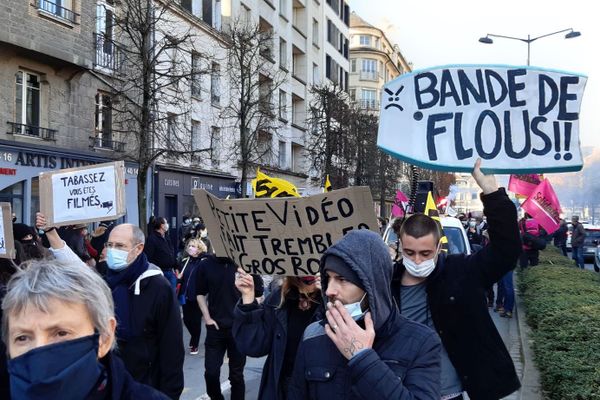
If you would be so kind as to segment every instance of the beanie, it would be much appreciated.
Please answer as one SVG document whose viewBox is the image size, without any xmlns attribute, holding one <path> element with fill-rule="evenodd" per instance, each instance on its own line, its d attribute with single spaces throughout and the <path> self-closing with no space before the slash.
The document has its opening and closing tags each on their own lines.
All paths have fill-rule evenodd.
<svg viewBox="0 0 600 400">
<path fill-rule="evenodd" d="M 325 260 L 325 264 L 324 271 L 329 271 L 334 272 L 343 277 L 343 278 L 357 286 L 363 290 L 365 290 L 364 286 L 362 282 L 355 271 L 341 258 L 337 256 L 333 255 L 328 255 Z"/>
</svg>

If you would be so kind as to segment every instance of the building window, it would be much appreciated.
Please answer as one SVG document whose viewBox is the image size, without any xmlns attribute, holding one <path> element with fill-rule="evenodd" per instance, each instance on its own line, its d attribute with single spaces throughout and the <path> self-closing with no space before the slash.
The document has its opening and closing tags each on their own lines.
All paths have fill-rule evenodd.
<svg viewBox="0 0 600 400">
<path fill-rule="evenodd" d="M 373 59 L 362 59 L 362 62 L 360 74 L 360 79 L 365 80 L 377 80 L 377 61 Z"/>
<path fill-rule="evenodd" d="M 271 165 L 273 160 L 272 159 L 273 154 L 272 145 L 272 135 L 268 132 L 263 131 L 259 131 L 257 137 L 257 155 L 261 163 L 265 165 Z"/>
<path fill-rule="evenodd" d="M 350 89 L 349 91 L 349 95 L 351 100 L 354 101 L 356 100 L 356 89 Z"/>
<path fill-rule="evenodd" d="M 371 46 L 371 36 L 369 35 L 360 35 L 360 45 L 363 46 Z"/>
<path fill-rule="evenodd" d="M 287 98 L 286 94 L 283 90 L 279 90 L 279 118 L 285 121 L 287 121 Z"/>
<path fill-rule="evenodd" d="M 73 11 L 73 7 L 72 0 L 37 0 L 38 9 L 52 15 L 68 21 L 72 23 L 77 23 L 77 18 L 79 15 Z"/>
<path fill-rule="evenodd" d="M 272 41 L 273 35 L 273 29 L 271 25 L 267 21 L 260 17 L 259 26 L 260 36 L 261 36 L 259 45 L 260 45 L 259 53 L 265 58 L 270 61 L 273 60 L 272 54 L 273 52 L 273 45 Z"/>
<path fill-rule="evenodd" d="M 16 75 L 16 102 L 15 106 L 16 114 L 16 123 L 27 126 L 22 129 L 28 129 L 28 127 L 39 127 L 40 123 L 40 111 L 41 107 L 40 88 L 40 78 L 38 75 L 22 71 L 18 71 Z M 26 132 L 22 131 L 20 132 L 37 136 L 40 134 L 37 130 L 30 130 Z"/>
<path fill-rule="evenodd" d="M 306 116 L 305 101 L 298 96 L 292 94 L 292 124 L 300 128 L 304 129 Z"/>
<path fill-rule="evenodd" d="M 95 100 L 96 105 L 95 110 L 95 140 L 94 147 L 112 148 L 112 99 L 110 95 L 103 93 L 96 93 Z"/>
<path fill-rule="evenodd" d="M 191 95 L 194 97 L 201 98 L 201 74 L 200 61 L 201 59 L 199 53 L 192 53 L 191 58 L 191 74 L 192 72 L 191 81 Z"/>
<path fill-rule="evenodd" d="M 214 168 L 218 168 L 220 164 L 221 152 L 221 128 L 214 126 L 212 126 L 211 129 L 210 144 L 211 142 L 211 163 Z"/>
<path fill-rule="evenodd" d="M 99 0 L 96 6 L 96 30 L 94 34 L 95 38 L 95 66 L 111 71 L 115 71 L 119 69 L 122 63 L 122 50 L 119 44 L 114 41 L 113 32 L 113 28 L 115 24 L 114 8 L 111 3 L 104 0 Z"/>
<path fill-rule="evenodd" d="M 313 63 L 313 85 L 317 85 L 321 83 L 320 77 L 319 66 L 315 63 Z"/>
<path fill-rule="evenodd" d="M 279 141 L 279 145 L 278 160 L 279 168 L 283 169 L 287 168 L 286 157 L 286 142 L 284 141 Z"/>
<path fill-rule="evenodd" d="M 292 46 L 292 75 L 303 83 L 305 84 L 307 80 L 308 73 L 307 68 L 306 57 L 305 53 L 303 53 L 301 49 L 295 46 Z"/>
<path fill-rule="evenodd" d="M 287 70 L 288 66 L 287 65 L 287 42 L 282 38 L 280 38 L 279 53 L 279 59 L 280 67 L 286 70 Z"/>
<path fill-rule="evenodd" d="M 312 32 L 312 43 L 317 46 L 319 46 L 319 37 L 320 33 L 319 28 L 319 24 L 317 20 L 315 19 L 313 19 Z"/>
<path fill-rule="evenodd" d="M 292 143 L 292 152 L 291 154 L 292 158 L 291 163 L 291 167 L 293 172 L 303 172 L 304 168 L 303 163 L 304 156 L 303 158 L 303 150 L 304 150 L 302 146 L 294 143 Z"/>
<path fill-rule="evenodd" d="M 377 104 L 376 97 L 376 90 L 366 89 L 362 89 L 361 102 L 361 107 L 367 109 L 375 109 Z"/>
<path fill-rule="evenodd" d="M 167 117 L 167 127 L 166 148 L 169 150 L 174 150 L 174 142 L 176 139 L 176 130 L 177 116 L 173 114 L 168 114 Z"/>
<path fill-rule="evenodd" d="M 212 63 L 211 72 L 211 104 L 218 106 L 220 103 L 220 66 L 216 63 Z"/>
<path fill-rule="evenodd" d="M 202 149 L 201 126 L 201 125 L 200 121 L 195 120 L 191 120 L 191 150 L 193 151 L 197 151 Z"/>
<path fill-rule="evenodd" d="M 288 18 L 287 1 L 288 0 L 279 0 L 279 11 L 280 15 L 287 19 Z"/>
<path fill-rule="evenodd" d="M 351 62 L 351 72 L 356 72 L 356 59 L 352 59 Z"/>
</svg>

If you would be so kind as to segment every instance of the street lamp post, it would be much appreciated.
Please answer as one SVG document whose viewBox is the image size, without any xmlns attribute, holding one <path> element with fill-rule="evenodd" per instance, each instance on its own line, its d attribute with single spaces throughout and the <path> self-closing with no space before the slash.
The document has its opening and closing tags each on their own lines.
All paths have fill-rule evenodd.
<svg viewBox="0 0 600 400">
<path fill-rule="evenodd" d="M 479 39 L 479 42 L 486 44 L 492 44 L 493 42 L 492 37 L 517 40 L 527 43 L 527 65 L 530 66 L 530 49 L 531 43 L 539 39 L 561 33 L 568 32 L 565 36 L 565 39 L 569 39 L 577 37 L 581 35 L 581 33 L 570 28 L 569 28 L 535 37 L 533 38 L 529 35 L 525 38 L 521 38 L 502 35 L 492 34 L 487 34 L 486 36 Z"/>
</svg>

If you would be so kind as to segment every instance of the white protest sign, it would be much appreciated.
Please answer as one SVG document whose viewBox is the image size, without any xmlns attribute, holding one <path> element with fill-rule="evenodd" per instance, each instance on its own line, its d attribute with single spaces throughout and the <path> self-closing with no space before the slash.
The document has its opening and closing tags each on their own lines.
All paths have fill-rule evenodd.
<svg viewBox="0 0 600 400">
<path fill-rule="evenodd" d="M 15 258 L 16 254 L 14 243 L 14 239 L 12 225 L 12 215 L 11 204 L 3 201 L 0 205 L 0 209 L 1 213 L 0 218 L 0 258 Z"/>
<path fill-rule="evenodd" d="M 46 217 L 50 226 L 58 226 L 107 220 L 119 218 L 125 214 L 124 173 L 124 161 L 62 170 L 54 172 L 40 174 L 40 205 L 41 211 Z"/>
<path fill-rule="evenodd" d="M 579 113 L 587 76 L 532 67 L 477 65 L 458 65 L 432 68 L 402 75 L 384 86 L 382 93 L 378 145 L 383 150 L 404 161 L 430 169 L 461 172 L 470 172 L 478 156 L 484 160 L 485 171 L 494 173 L 559 172 L 581 170 L 583 163 L 579 141 Z"/>
<path fill-rule="evenodd" d="M 309 197 L 246 199 L 221 200 L 202 189 L 193 190 L 194 197 L 207 228 L 217 255 L 230 258 L 247 272 L 257 274 L 292 275 L 314 275 L 319 272 L 319 264 L 321 256 L 330 246 L 352 229 L 369 229 L 377 231 L 377 220 L 373 210 L 373 200 L 368 187 L 352 187 Z"/>
</svg>

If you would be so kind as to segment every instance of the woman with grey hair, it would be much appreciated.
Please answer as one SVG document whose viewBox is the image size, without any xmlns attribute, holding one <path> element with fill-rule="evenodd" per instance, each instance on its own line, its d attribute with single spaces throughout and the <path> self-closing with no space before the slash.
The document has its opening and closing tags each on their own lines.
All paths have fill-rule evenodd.
<svg viewBox="0 0 600 400">
<path fill-rule="evenodd" d="M 58 259 L 44 259 L 34 261 L 20 268 L 9 281 L 6 294 L 2 303 L 2 334 L 8 349 L 11 398 L 15 400 L 28 399 L 60 399 L 64 400 L 97 399 L 169 399 L 165 395 L 148 386 L 135 382 L 120 359 L 111 352 L 115 342 L 116 321 L 111 291 L 101 277 L 89 267 L 82 267 L 80 263 L 62 262 Z"/>
</svg>

